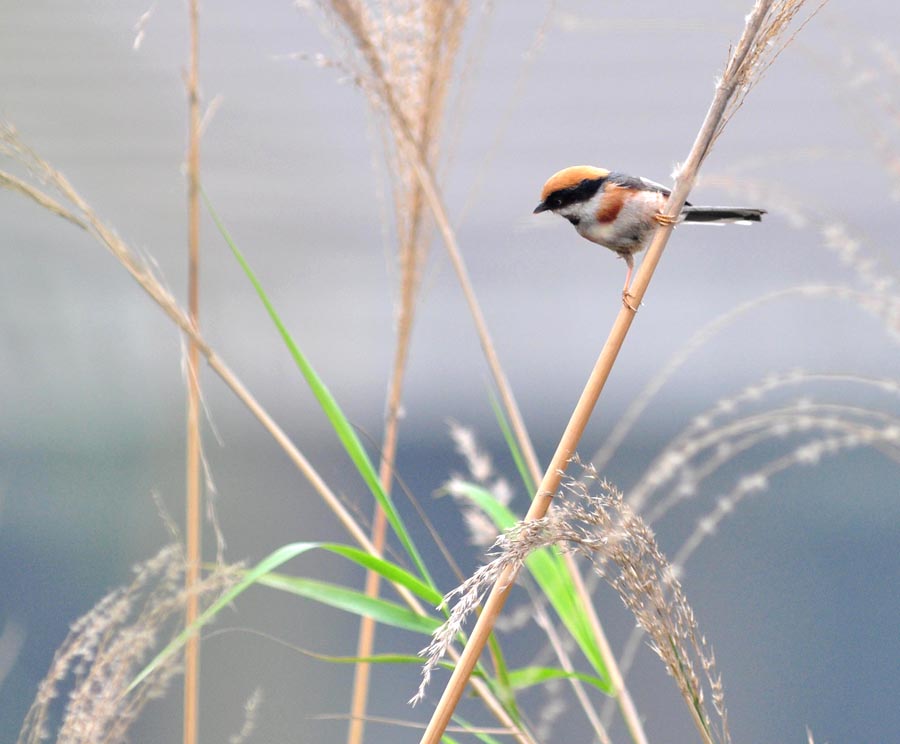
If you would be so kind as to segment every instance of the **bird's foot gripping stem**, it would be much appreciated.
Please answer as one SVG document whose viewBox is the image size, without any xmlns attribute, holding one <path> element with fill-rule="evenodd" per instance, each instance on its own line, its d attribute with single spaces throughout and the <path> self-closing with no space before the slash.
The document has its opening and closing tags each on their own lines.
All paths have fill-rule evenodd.
<svg viewBox="0 0 900 744">
<path fill-rule="evenodd" d="M 633 312 L 637 313 L 638 309 L 633 303 L 634 297 L 625 289 L 622 294 L 622 300 L 624 305 Z"/>
<path fill-rule="evenodd" d="M 654 220 L 659 224 L 663 226 L 672 226 L 678 223 L 678 218 L 661 213 L 656 213 L 654 216 Z"/>
</svg>

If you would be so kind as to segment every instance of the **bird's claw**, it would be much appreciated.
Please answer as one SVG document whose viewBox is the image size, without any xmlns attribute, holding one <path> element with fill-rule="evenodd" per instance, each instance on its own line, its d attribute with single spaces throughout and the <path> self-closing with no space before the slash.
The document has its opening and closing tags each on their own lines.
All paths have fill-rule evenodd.
<svg viewBox="0 0 900 744">
<path fill-rule="evenodd" d="M 661 213 L 656 213 L 654 216 L 654 220 L 659 224 L 663 226 L 671 226 L 676 224 L 678 220 L 674 217 Z"/>
<path fill-rule="evenodd" d="M 633 295 L 630 294 L 627 290 L 623 290 L 622 297 L 623 304 L 634 313 L 637 313 L 638 309 L 629 301 L 629 297 L 633 299 Z"/>
</svg>

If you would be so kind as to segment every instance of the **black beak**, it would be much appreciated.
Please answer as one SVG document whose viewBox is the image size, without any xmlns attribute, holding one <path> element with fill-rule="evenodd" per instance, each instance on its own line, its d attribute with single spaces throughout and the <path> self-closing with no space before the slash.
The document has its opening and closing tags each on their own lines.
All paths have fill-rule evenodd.
<svg viewBox="0 0 900 744">
<path fill-rule="evenodd" d="M 537 214 L 546 211 L 550 210 L 549 206 L 546 202 L 542 202 L 533 210 L 533 214 Z"/>
</svg>

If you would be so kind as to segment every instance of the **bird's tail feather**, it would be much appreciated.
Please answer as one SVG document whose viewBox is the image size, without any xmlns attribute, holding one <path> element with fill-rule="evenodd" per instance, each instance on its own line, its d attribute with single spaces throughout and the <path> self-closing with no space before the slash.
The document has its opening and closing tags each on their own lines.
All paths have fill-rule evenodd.
<svg viewBox="0 0 900 744">
<path fill-rule="evenodd" d="M 682 221 L 686 222 L 709 223 L 741 223 L 760 222 L 766 211 L 761 209 L 730 207 L 719 207 L 685 206 L 682 212 Z"/>
</svg>

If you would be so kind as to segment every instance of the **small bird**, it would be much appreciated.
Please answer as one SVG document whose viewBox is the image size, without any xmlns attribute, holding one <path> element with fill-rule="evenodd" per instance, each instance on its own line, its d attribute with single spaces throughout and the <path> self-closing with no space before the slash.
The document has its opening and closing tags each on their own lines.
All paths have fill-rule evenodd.
<svg viewBox="0 0 900 744">
<path fill-rule="evenodd" d="M 664 186 L 644 178 L 638 178 L 600 168 L 582 165 L 565 168 L 550 177 L 543 187 L 540 204 L 534 209 L 534 214 L 551 211 L 565 217 L 584 238 L 609 248 L 625 260 L 628 268 L 622 298 L 628 307 L 628 292 L 634 265 L 633 256 L 646 248 L 657 226 L 685 222 L 708 223 L 743 223 L 760 222 L 765 210 L 750 208 L 724 207 L 699 207 L 686 203 L 677 219 L 662 214 L 671 191 Z"/>
</svg>

